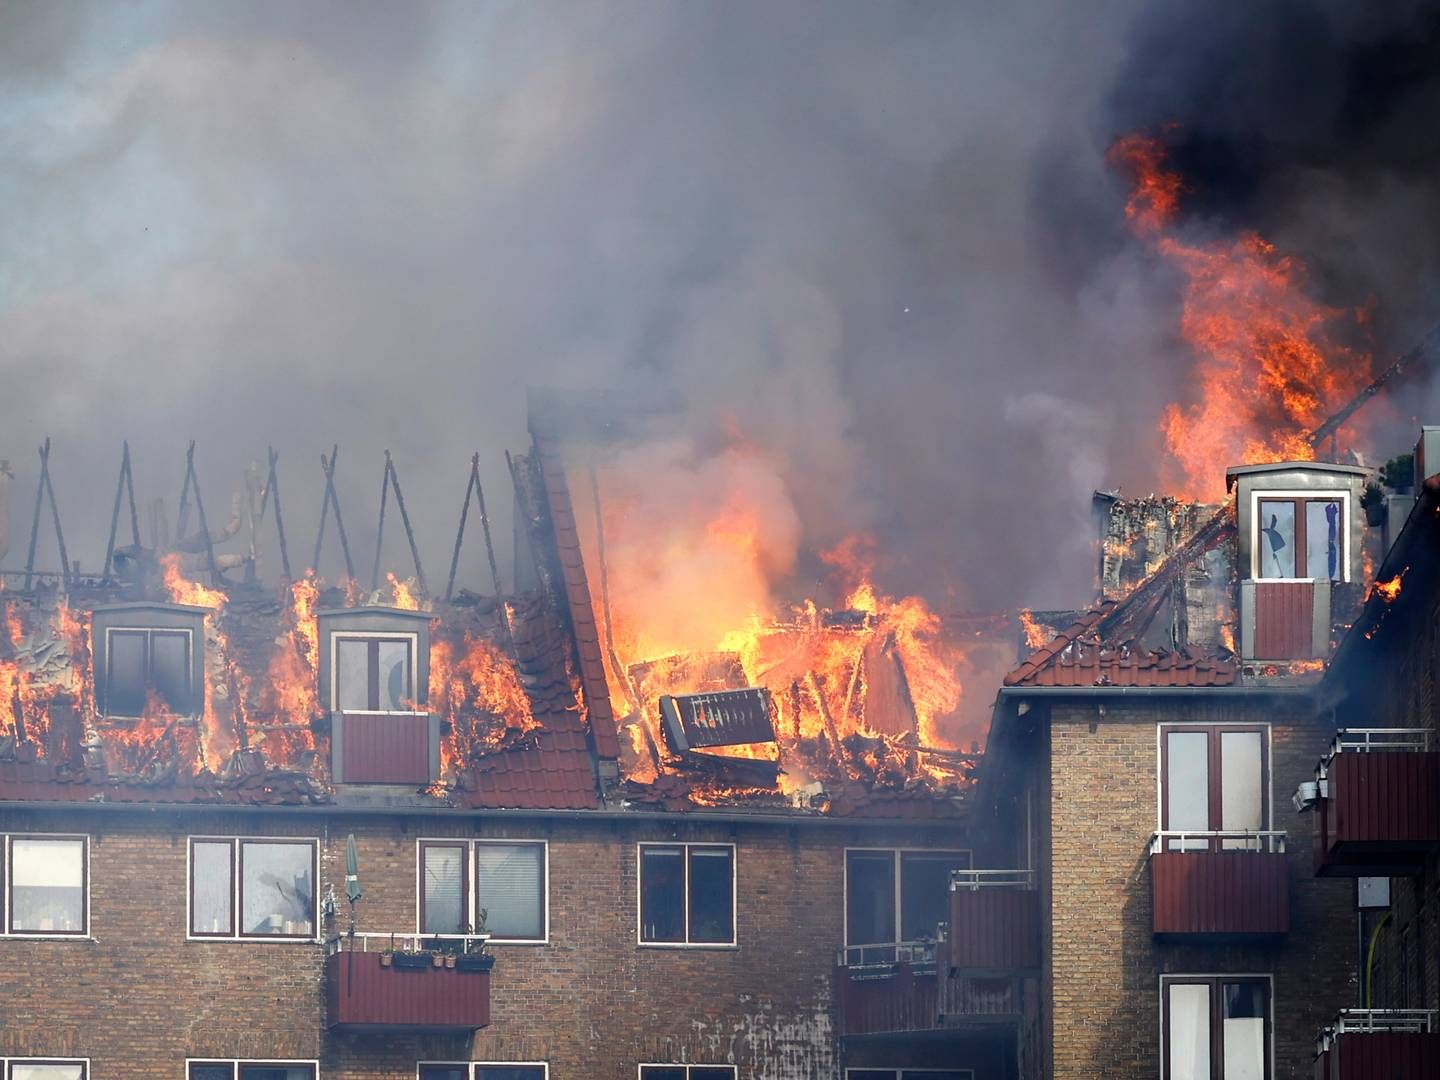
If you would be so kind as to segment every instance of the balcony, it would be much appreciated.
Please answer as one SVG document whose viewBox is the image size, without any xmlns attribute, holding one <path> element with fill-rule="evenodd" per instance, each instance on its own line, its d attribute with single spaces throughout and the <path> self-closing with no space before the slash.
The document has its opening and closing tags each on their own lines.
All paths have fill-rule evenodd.
<svg viewBox="0 0 1440 1080">
<path fill-rule="evenodd" d="M 388 935 L 356 935 L 330 941 L 325 970 L 327 1027 L 354 1029 L 396 1029 L 467 1032 L 487 1026 L 490 1021 L 490 965 L 494 959 L 487 954 L 465 951 L 479 943 L 483 948 L 484 937 L 417 938 Z"/>
<path fill-rule="evenodd" d="M 1317 1040 L 1313 1080 L 1427 1080 L 1440 1075 L 1440 1035 L 1434 1032 L 1435 1010 L 1343 1010 L 1332 1025 L 1325 1029 Z"/>
<path fill-rule="evenodd" d="M 1153 899 L 1153 931 L 1154 935 L 1279 936 L 1289 932 L 1288 871 L 1284 832 L 1269 831 L 1249 832 L 1158 832 L 1152 840 L 1149 858 Z"/>
<path fill-rule="evenodd" d="M 428 786 L 439 774 L 440 723 L 438 717 L 424 712 L 357 712 L 335 713 L 332 734 L 332 770 L 337 783 L 402 784 L 416 786 Z"/>
<path fill-rule="evenodd" d="M 1297 807 L 1315 809 L 1315 873 L 1320 876 L 1403 876 L 1415 872 L 1429 852 L 1440 844 L 1440 754 L 1431 749 L 1431 733 L 1425 729 L 1385 728 L 1354 728 L 1341 730 L 1318 768 L 1315 785 L 1303 785 L 1295 798 Z"/>
<path fill-rule="evenodd" d="M 889 946 L 872 946 L 844 949 L 838 953 L 835 972 L 836 1032 L 840 1037 L 901 1035 L 1017 1021 L 1020 1013 L 1020 995 L 1014 979 L 977 979 L 940 975 L 937 970 L 935 942 L 915 942 Z"/>
<path fill-rule="evenodd" d="M 1289 661 L 1323 658 L 1329 654 L 1331 582 L 1324 580 L 1289 580 L 1261 581 L 1247 579 L 1240 582 L 1242 659 L 1249 661 Z"/>
<path fill-rule="evenodd" d="M 941 950 L 942 961 L 948 973 L 976 976 L 1038 972 L 1041 965 L 1039 895 L 1034 886 L 1034 873 L 1027 870 L 963 870 L 952 872 L 949 899 L 949 923 Z"/>
</svg>

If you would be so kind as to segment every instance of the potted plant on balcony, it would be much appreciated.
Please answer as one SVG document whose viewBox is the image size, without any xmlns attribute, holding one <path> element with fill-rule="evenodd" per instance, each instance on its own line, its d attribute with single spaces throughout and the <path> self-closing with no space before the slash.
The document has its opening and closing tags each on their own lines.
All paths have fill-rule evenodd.
<svg viewBox="0 0 1440 1080">
<path fill-rule="evenodd" d="M 486 921 L 488 912 L 482 907 L 479 912 L 477 927 L 466 926 L 466 936 L 463 941 L 464 950 L 454 958 L 456 971 L 487 973 L 493 968 L 494 956 L 488 952 L 485 934 Z"/>
</svg>

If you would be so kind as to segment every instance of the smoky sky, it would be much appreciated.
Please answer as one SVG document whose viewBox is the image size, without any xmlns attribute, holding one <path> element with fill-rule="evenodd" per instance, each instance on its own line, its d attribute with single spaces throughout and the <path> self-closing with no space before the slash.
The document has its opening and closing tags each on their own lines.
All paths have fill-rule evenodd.
<svg viewBox="0 0 1440 1080">
<path fill-rule="evenodd" d="M 1398 349 L 1439 315 L 1436 4 L 941 3 L 5 4 L 0 16 L 0 450 L 12 462 L 10 569 L 22 562 L 40 440 L 53 436 L 55 485 L 73 559 L 100 564 L 122 438 L 131 440 L 139 497 L 177 503 L 186 442 L 194 438 L 209 515 L 223 518 L 244 467 L 275 445 L 295 561 L 309 562 L 322 494 L 319 454 L 340 443 L 339 491 L 362 577 L 371 564 L 384 449 L 393 450 L 432 586 L 443 579 L 472 451 L 478 452 L 504 565 L 511 507 L 503 451 L 525 448 L 525 386 L 661 398 L 681 431 L 739 431 L 774 457 L 812 553 L 862 529 L 876 535 L 885 584 L 955 607 L 1082 605 L 1094 587 L 1088 501 L 1095 486 L 1147 493 L 1158 474 L 1160 409 L 1186 391 L 1177 281 L 1123 226 L 1124 184 L 1102 157 L 1116 135 L 1166 124 L 1194 186 L 1185 208 L 1198 229 L 1259 228 L 1313 264 L 1315 287 L 1337 302 L 1371 305 L 1377 355 Z M 404 547 L 392 514 L 385 564 L 404 571 Z M 470 548 L 461 581 L 484 589 L 483 555 Z"/>
</svg>

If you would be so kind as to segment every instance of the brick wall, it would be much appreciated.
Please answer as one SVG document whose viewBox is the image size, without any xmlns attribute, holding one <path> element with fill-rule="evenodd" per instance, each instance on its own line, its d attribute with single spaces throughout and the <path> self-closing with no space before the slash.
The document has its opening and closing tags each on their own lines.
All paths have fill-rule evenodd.
<svg viewBox="0 0 1440 1080">
<path fill-rule="evenodd" d="M 1329 736 L 1320 722 L 1304 719 L 1299 706 L 1255 698 L 1248 704 L 1204 703 L 1198 699 L 1154 698 L 1138 703 L 1109 701 L 1102 716 L 1094 704 L 1057 705 L 1051 709 L 1050 746 L 1051 815 L 1050 942 L 1052 965 L 1053 1076 L 1058 1080 L 1154 1078 L 1160 1075 L 1159 977 L 1163 973 L 1274 973 L 1275 1077 L 1288 1080 L 1311 1076 L 1314 1036 L 1336 1011 L 1353 1000 L 1354 927 L 1349 883 L 1315 879 L 1312 874 L 1308 819 L 1295 815 L 1288 798 L 1300 781 L 1312 778 L 1315 763 Z M 1273 827 L 1289 831 L 1291 931 L 1281 942 L 1267 945 L 1169 943 L 1153 939 L 1150 883 L 1146 862 L 1147 842 L 1157 827 L 1157 724 L 1174 722 L 1251 723 L 1272 723 Z"/>
<path fill-rule="evenodd" d="M 650 822 L 374 817 L 264 813 L 0 811 L 0 832 L 83 832 L 91 835 L 91 941 L 45 942 L 0 939 L 7 974 L 0 998 L 0 1056 L 88 1056 L 97 1080 L 182 1076 L 184 1057 L 319 1058 L 322 1078 L 413 1078 L 417 1060 L 548 1060 L 552 1079 L 633 1080 L 638 1060 L 735 1063 L 752 1080 L 827 1080 L 840 1074 L 830 1015 L 833 953 L 843 939 L 843 851 L 846 846 L 956 846 L 955 836 L 940 832 Z M 185 941 L 188 835 L 316 836 L 322 840 L 320 892 L 330 883 L 342 901 L 337 930 L 349 925 L 343 898 L 345 836 L 357 837 L 362 887 L 358 931 L 415 933 L 416 837 L 497 837 L 546 839 L 550 844 L 550 944 L 541 946 L 493 945 L 492 1024 L 475 1035 L 326 1033 L 321 1007 L 323 951 L 319 945 Z M 738 846 L 738 948 L 718 950 L 652 949 L 636 945 L 636 842 L 677 840 L 735 842 Z M 866 1061 L 884 1058 L 887 1050 L 871 1046 Z"/>
</svg>

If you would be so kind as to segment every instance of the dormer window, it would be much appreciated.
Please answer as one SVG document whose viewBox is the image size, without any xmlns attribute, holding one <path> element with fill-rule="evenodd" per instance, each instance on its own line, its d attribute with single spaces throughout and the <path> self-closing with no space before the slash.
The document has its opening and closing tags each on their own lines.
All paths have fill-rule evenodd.
<svg viewBox="0 0 1440 1080">
<path fill-rule="evenodd" d="M 1292 579 L 1343 580 L 1347 579 L 1345 497 L 1339 493 L 1316 493 L 1312 495 L 1271 494 L 1256 492 L 1255 535 L 1252 546 L 1254 557 L 1254 577 L 1261 579 Z"/>
<path fill-rule="evenodd" d="M 395 635 L 337 633 L 332 635 L 334 683 L 332 690 L 332 709 L 350 712 L 368 711 L 381 712 L 413 711 L 416 701 L 414 673 L 418 636 L 414 633 Z"/>
<path fill-rule="evenodd" d="M 102 714 L 110 718 L 136 718 L 155 710 L 179 716 L 198 716 L 204 709 L 204 609 L 179 605 L 151 604 L 119 604 L 95 608 L 92 635 L 97 702 Z"/>
</svg>

